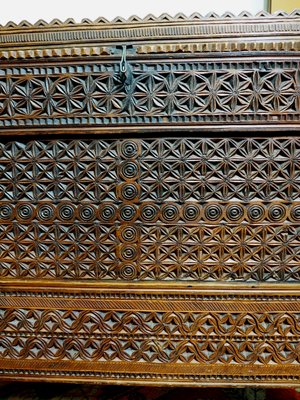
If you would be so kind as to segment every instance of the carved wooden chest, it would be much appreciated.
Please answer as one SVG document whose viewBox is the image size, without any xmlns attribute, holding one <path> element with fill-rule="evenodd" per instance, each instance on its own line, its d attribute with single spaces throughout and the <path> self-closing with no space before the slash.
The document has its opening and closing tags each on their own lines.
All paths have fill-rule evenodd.
<svg viewBox="0 0 300 400">
<path fill-rule="evenodd" d="M 11 23 L 0 29 L 0 321 L 0 377 L 4 379 L 175 385 L 300 385 L 300 139 L 299 128 L 300 92 L 299 52 L 300 12 L 290 14 L 223 16 L 191 16 L 132 18 L 127 21 L 84 20 L 78 25 L 73 21 L 16 25 Z"/>
</svg>

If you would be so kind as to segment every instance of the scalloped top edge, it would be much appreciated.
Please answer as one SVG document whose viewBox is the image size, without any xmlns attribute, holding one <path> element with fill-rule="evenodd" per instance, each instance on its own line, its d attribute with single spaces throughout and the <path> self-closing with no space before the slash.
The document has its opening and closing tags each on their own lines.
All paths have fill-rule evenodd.
<svg viewBox="0 0 300 400">
<path fill-rule="evenodd" d="M 167 22 L 195 21 L 212 20 L 231 20 L 246 19 L 269 18 L 296 18 L 300 17 L 300 9 L 296 9 L 290 13 L 282 11 L 278 11 L 272 14 L 265 11 L 261 11 L 254 15 L 246 11 L 244 11 L 237 15 L 230 12 L 226 12 L 220 16 L 214 12 L 210 12 L 204 16 L 197 12 L 193 13 L 190 17 L 182 13 L 178 13 L 173 17 L 166 13 L 164 13 L 157 17 L 152 14 L 148 14 L 144 19 L 134 15 L 126 19 L 119 16 L 110 21 L 103 17 L 100 17 L 93 21 L 87 18 L 82 19 L 81 22 L 76 22 L 74 19 L 70 18 L 65 21 L 62 21 L 58 19 L 54 19 L 49 23 L 42 19 L 39 20 L 33 24 L 25 20 L 21 21 L 18 25 L 10 20 L 6 25 L 0 25 L 0 29 L 33 28 L 50 28 L 63 26 L 64 27 L 96 25 L 100 24 L 113 24 L 136 23 Z"/>
</svg>

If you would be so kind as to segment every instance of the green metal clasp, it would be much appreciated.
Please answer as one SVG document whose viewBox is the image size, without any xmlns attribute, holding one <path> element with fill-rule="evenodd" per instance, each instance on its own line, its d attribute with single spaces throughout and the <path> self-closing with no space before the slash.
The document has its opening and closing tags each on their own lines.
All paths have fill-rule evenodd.
<svg viewBox="0 0 300 400">
<path fill-rule="evenodd" d="M 127 54 L 127 49 L 126 45 L 123 45 L 122 48 L 122 57 L 120 63 L 120 72 L 125 74 L 127 70 L 127 62 L 126 58 Z"/>
</svg>

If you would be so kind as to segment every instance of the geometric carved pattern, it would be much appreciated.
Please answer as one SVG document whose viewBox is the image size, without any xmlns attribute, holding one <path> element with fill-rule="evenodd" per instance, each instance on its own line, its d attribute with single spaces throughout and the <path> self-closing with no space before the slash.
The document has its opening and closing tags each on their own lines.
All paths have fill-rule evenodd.
<svg viewBox="0 0 300 400">
<path fill-rule="evenodd" d="M 263 12 L 255 19 L 245 12 L 236 18 L 226 12 L 220 21 L 213 12 L 206 17 L 195 14 L 188 19 L 181 13 L 173 19 L 164 13 L 158 20 L 150 15 L 143 21 L 134 16 L 126 24 L 121 18 L 109 23 L 100 19 L 94 24 L 86 20 L 81 23 L 53 21 L 48 27 L 42 20 L 32 27 L 25 20 L 18 27 L 11 23 L 0 29 L 0 131 L 0 379 L 61 381 L 165 385 L 279 385 L 300 386 L 300 137 L 297 132 L 300 114 L 299 33 L 299 10 L 288 16 L 279 11 L 275 17 Z"/>
<path fill-rule="evenodd" d="M 170 363 L 182 362 L 187 363 L 229 364 L 287 364 L 300 363 L 300 355 L 299 334 L 300 330 L 299 313 L 220 313 L 137 312 L 88 310 L 83 311 L 73 310 L 35 310 L 24 309 L 16 310 L 0 310 L 1 321 L 0 328 L 2 334 L 0 338 L 0 359 L 15 359 L 78 360 L 98 361 L 102 360 L 117 361 Z M 36 338 L 30 337 L 34 333 Z"/>
<path fill-rule="evenodd" d="M 124 123 L 142 123 L 207 122 L 262 121 L 298 120 L 300 109 L 300 93 L 299 66 L 297 62 L 223 62 L 204 62 L 145 64 L 139 63 L 133 64 L 132 79 L 130 90 L 120 79 L 118 64 L 95 64 L 79 66 L 33 67 L 1 69 L 0 74 L 0 126 L 30 126 L 84 124 L 94 125 Z"/>
<path fill-rule="evenodd" d="M 125 280 L 266 281 L 271 282 L 300 281 L 299 229 L 300 221 L 300 139 L 294 138 L 206 138 L 59 140 L 12 141 L 0 144 L 0 277 L 43 278 Z"/>
<path fill-rule="evenodd" d="M 97 288 L 83 291 L 48 288 L 46 284 L 42 289 L 32 290 L 24 288 L 17 291 L 6 286 L 0 295 L 0 347 L 1 377 L 9 377 L 14 371 L 19 375 L 50 377 L 54 375 L 85 377 L 90 375 L 104 381 L 118 377 L 126 381 L 133 377 L 150 382 L 163 372 L 166 380 L 178 382 L 182 381 L 191 382 L 195 376 L 205 379 L 217 379 L 222 382 L 249 381 L 251 368 L 257 368 L 258 380 L 263 382 L 276 379 L 281 382 L 294 380 L 299 384 L 297 376 L 300 361 L 299 330 L 299 295 L 284 295 L 277 291 L 261 293 L 261 289 L 241 290 L 234 288 L 229 294 L 222 289 L 218 295 L 214 289 L 207 289 L 205 293 L 198 290 L 185 289 L 175 290 L 166 285 L 162 288 L 144 288 L 138 292 L 134 289 L 112 289 Z"/>
</svg>

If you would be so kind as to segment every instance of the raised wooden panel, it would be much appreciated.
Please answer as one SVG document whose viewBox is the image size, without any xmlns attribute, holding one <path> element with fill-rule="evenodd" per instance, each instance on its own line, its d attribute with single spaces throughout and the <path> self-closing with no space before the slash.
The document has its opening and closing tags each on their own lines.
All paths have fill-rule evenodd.
<svg viewBox="0 0 300 400">
<path fill-rule="evenodd" d="M 0 221 L 0 276 L 4 278 L 97 280 L 240 281 L 299 282 L 300 174 L 300 141 L 298 137 L 236 138 L 194 138 L 144 139 L 67 139 L 10 141 L 1 145 L 0 164 L 1 178 Z"/>
<path fill-rule="evenodd" d="M 300 110 L 299 101 L 299 91 L 300 83 L 298 62 L 292 59 L 286 60 L 264 60 L 196 61 L 192 59 L 188 61 L 168 61 L 152 63 L 133 62 L 127 66 L 130 74 L 127 78 L 120 74 L 119 63 L 87 64 L 83 66 L 71 65 L 16 67 L 12 71 L 10 66 L 0 70 L 0 126 L 13 127 L 88 125 L 113 125 L 184 124 L 188 123 L 201 125 L 206 124 L 252 123 L 263 124 L 268 123 L 298 123 Z"/>
<path fill-rule="evenodd" d="M 40 284 L 19 288 L 14 284 L 4 286 L 0 297 L 1 311 L 1 328 L 0 343 L 2 378 L 105 382 L 190 385 L 215 385 L 230 386 L 236 383 L 247 385 L 267 385 L 278 386 L 286 384 L 292 386 L 299 384 L 299 288 L 284 290 L 283 286 L 271 289 L 267 287 L 244 287 L 237 289 L 232 286 L 216 286 L 188 287 L 183 285 L 155 286 L 121 285 L 113 287 L 97 285 L 87 288 L 61 288 L 50 285 L 46 288 Z"/>
</svg>

